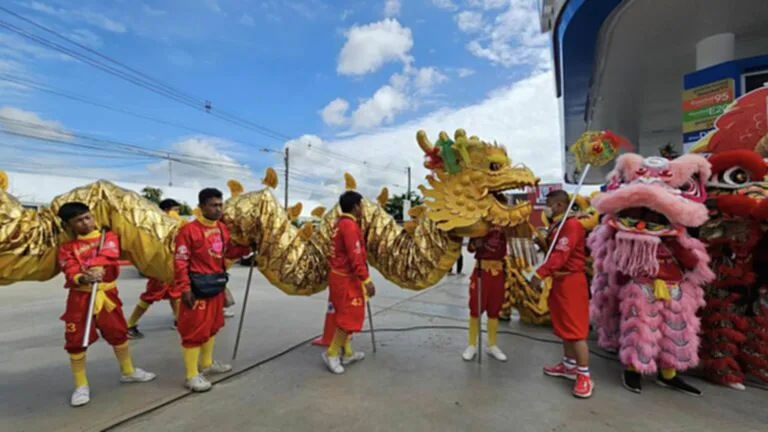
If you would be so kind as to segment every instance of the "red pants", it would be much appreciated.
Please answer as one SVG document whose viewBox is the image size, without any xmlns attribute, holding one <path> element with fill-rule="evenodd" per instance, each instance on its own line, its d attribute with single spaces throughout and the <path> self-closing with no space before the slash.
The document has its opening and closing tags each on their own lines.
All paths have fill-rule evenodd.
<svg viewBox="0 0 768 432">
<path fill-rule="evenodd" d="M 330 271 L 329 276 L 329 289 L 330 293 L 329 298 L 330 304 L 333 308 L 332 313 L 337 327 L 348 334 L 361 331 L 365 320 L 365 300 L 363 292 L 363 286 L 356 276 L 344 276 Z"/>
<path fill-rule="evenodd" d="M 481 304 L 481 309 L 480 313 L 485 312 L 488 318 L 497 319 L 500 311 L 504 302 L 505 282 L 505 275 L 504 271 L 499 271 L 494 275 L 490 269 L 482 269 Z M 478 311 L 477 285 L 478 279 L 478 269 L 475 268 L 470 279 L 469 306 L 471 317 L 475 318 L 479 316 Z"/>
<path fill-rule="evenodd" d="M 182 346 L 185 348 L 191 348 L 203 345 L 210 337 L 215 336 L 225 323 L 223 312 L 223 307 L 225 300 L 225 292 L 223 291 L 212 298 L 197 299 L 191 309 L 182 301 L 180 303 L 177 321 L 177 328 L 182 340 Z"/>
<path fill-rule="evenodd" d="M 554 334 L 565 341 L 573 342 L 587 339 L 589 331 L 589 290 L 585 273 L 574 273 L 553 278 L 553 284 L 548 301 Z"/>
<path fill-rule="evenodd" d="M 60 318 L 65 324 L 65 350 L 72 354 L 76 354 L 86 350 L 82 346 L 90 301 L 90 293 L 69 289 L 65 313 Z M 89 338 L 89 345 L 97 341 L 99 337 L 96 328 L 111 346 L 121 345 L 127 341 L 127 324 L 121 307 L 122 303 L 119 297 L 117 287 L 103 292 L 117 307 L 109 312 L 105 305 L 98 315 L 94 316 L 91 326 Z"/>
<path fill-rule="evenodd" d="M 145 291 L 140 296 L 140 300 L 150 304 L 156 302 L 156 301 L 176 299 L 180 298 L 181 294 L 182 293 L 172 290 L 172 284 L 166 284 L 154 278 L 149 278 L 146 285 Z"/>
</svg>

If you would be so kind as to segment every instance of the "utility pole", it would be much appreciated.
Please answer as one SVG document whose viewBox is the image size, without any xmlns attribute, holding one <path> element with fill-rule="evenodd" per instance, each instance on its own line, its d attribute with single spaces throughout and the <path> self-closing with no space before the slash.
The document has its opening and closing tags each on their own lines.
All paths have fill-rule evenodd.
<svg viewBox="0 0 768 432">
<path fill-rule="evenodd" d="M 289 149 L 287 146 L 284 151 L 285 178 L 284 195 L 284 206 L 286 210 L 288 209 L 289 185 L 289 161 L 290 163 L 289 154 Z"/>
<path fill-rule="evenodd" d="M 172 179 L 172 162 L 170 157 L 170 153 L 167 154 L 169 173 L 169 184 L 168 182 L 169 187 L 172 186 L 173 186 Z"/>
<path fill-rule="evenodd" d="M 407 181 L 407 196 L 410 201 L 411 197 L 411 168 L 409 165 L 406 169 L 408 178 Z"/>
</svg>

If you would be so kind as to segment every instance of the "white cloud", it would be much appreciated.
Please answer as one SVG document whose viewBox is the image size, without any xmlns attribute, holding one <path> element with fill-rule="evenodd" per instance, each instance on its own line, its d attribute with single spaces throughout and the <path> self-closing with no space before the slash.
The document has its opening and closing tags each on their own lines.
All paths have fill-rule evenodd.
<svg viewBox="0 0 768 432">
<path fill-rule="evenodd" d="M 103 45 L 103 41 L 101 37 L 94 33 L 86 29 L 75 29 L 70 33 L 69 37 L 74 40 L 82 44 L 87 45 L 93 47 L 100 47 Z"/>
<path fill-rule="evenodd" d="M 460 30 L 464 32 L 469 33 L 476 32 L 482 29 L 483 25 L 483 18 L 482 13 L 473 11 L 463 11 L 458 13 L 454 18 Z"/>
<path fill-rule="evenodd" d="M 512 0 L 508 2 L 485 0 L 484 2 L 476 1 L 478 5 L 482 4 L 485 9 L 495 9 L 507 4 L 508 8 L 496 17 L 492 26 L 485 26 L 482 36 L 468 43 L 467 48 L 473 55 L 507 67 L 518 65 L 528 65 L 543 69 L 549 68 L 549 57 L 548 36 L 540 32 L 538 17 L 538 9 L 536 0 Z"/>
<path fill-rule="evenodd" d="M 441 129 L 452 135 L 456 128 L 463 128 L 471 135 L 477 135 L 487 141 L 496 141 L 506 146 L 513 163 L 525 163 L 545 182 L 562 182 L 561 157 L 557 101 L 554 94 L 554 85 L 550 73 L 540 73 L 505 88 L 496 90 L 485 100 L 477 104 L 448 110 L 440 110 L 405 124 L 331 141 L 323 141 L 316 137 L 306 136 L 287 144 L 291 149 L 291 167 L 309 176 L 312 182 L 305 186 L 316 191 L 302 195 L 331 207 L 343 189 L 343 180 L 338 172 L 347 170 L 357 179 L 359 188 L 367 197 L 374 198 L 382 186 L 389 186 L 391 194 L 403 193 L 407 180 L 403 167 L 411 165 L 413 172 L 413 190 L 428 172 L 423 168 L 423 155 L 415 140 L 416 131 L 423 128 L 434 142 Z M 342 158 L 331 160 L 330 152 L 364 161 L 375 166 L 344 162 Z M 313 150 L 306 145 L 305 141 L 311 141 Z M 291 191 L 291 196 L 303 196 Z M 543 153 L 550 157 L 540 157 Z"/>
<path fill-rule="evenodd" d="M 162 16 L 167 14 L 167 11 L 158 9 L 155 9 L 150 6 L 146 4 L 144 4 L 142 9 L 146 15 L 153 16 L 153 17 Z"/>
<path fill-rule="evenodd" d="M 72 58 L 62 53 L 44 47 L 15 35 L 6 33 L 0 33 L 0 54 L 5 59 L 9 59 L 14 58 L 21 61 L 29 60 L 29 56 L 41 59 L 52 59 L 68 61 L 74 60 Z"/>
<path fill-rule="evenodd" d="M 458 9 L 458 7 L 454 4 L 452 0 L 432 0 L 433 4 L 437 7 L 441 9 L 453 11 Z"/>
<path fill-rule="evenodd" d="M 344 10 L 343 10 L 340 16 L 340 20 L 343 21 L 344 21 L 350 16 L 354 13 L 352 12 L 354 11 L 346 9 Z"/>
<path fill-rule="evenodd" d="M 34 2 L 20 3 L 24 6 L 33 10 L 50 15 L 69 22 L 78 21 L 87 23 L 93 26 L 98 27 L 104 30 L 116 33 L 125 33 L 127 29 L 124 24 L 116 20 L 110 18 L 101 13 L 95 12 L 87 8 L 75 10 L 60 8 L 59 9 L 46 5 L 42 3 L 33 1 Z"/>
<path fill-rule="evenodd" d="M 320 113 L 325 124 L 332 126 L 339 126 L 345 124 L 347 121 L 346 114 L 350 106 L 348 102 L 341 98 L 336 98 L 327 105 Z"/>
<path fill-rule="evenodd" d="M 351 118 L 353 128 L 364 129 L 375 127 L 382 124 L 391 123 L 394 119 L 395 115 L 406 109 L 408 102 L 408 97 L 400 91 L 389 85 L 384 85 L 369 99 L 361 103 L 353 113 Z"/>
<path fill-rule="evenodd" d="M 249 27 L 253 27 L 255 26 L 255 22 L 253 18 L 246 14 L 245 15 L 244 13 L 239 22 L 241 24 Z"/>
<path fill-rule="evenodd" d="M 418 70 L 414 79 L 414 84 L 418 93 L 427 94 L 431 92 L 434 88 L 436 86 L 448 80 L 447 76 L 446 76 L 433 67 L 426 67 Z"/>
<path fill-rule="evenodd" d="M 0 124 L 7 131 L 19 134 L 28 135 L 39 138 L 59 140 L 64 140 L 68 141 L 72 139 L 72 135 L 68 132 L 60 122 L 52 120 L 43 120 L 37 113 L 10 106 L 3 106 L 0 110 Z"/>
<path fill-rule="evenodd" d="M 486 10 L 499 9 L 509 4 L 514 3 L 519 0 L 468 0 L 468 5 L 471 7 L 480 7 Z"/>
<path fill-rule="evenodd" d="M 457 73 L 460 78 L 464 78 L 472 75 L 476 73 L 476 71 L 472 69 L 468 68 L 458 68 Z"/>
<path fill-rule="evenodd" d="M 399 15 L 401 10 L 401 4 L 400 0 L 386 0 L 384 9 L 385 17 L 393 17 Z"/>
<path fill-rule="evenodd" d="M 203 0 L 203 3 L 205 7 L 216 13 L 222 13 L 222 10 L 218 0 Z"/>
<path fill-rule="evenodd" d="M 381 21 L 361 26 L 354 26 L 345 33 L 347 40 L 340 53 L 338 60 L 337 73 L 344 75 L 350 75 L 359 76 L 376 71 L 386 63 L 398 61 L 406 63 L 410 62 L 411 58 L 408 54 L 413 46 L 413 37 L 410 29 L 402 26 L 396 19 L 386 19 Z"/>
</svg>

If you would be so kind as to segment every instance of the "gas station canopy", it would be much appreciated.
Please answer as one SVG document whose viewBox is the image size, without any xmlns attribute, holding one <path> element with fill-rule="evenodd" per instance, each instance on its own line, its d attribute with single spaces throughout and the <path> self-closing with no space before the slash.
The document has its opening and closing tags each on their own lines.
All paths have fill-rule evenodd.
<svg viewBox="0 0 768 432">
<path fill-rule="evenodd" d="M 541 30 L 552 32 L 555 78 L 560 107 L 562 144 L 565 150 L 565 182 L 578 182 L 572 155 L 566 150 L 586 130 L 610 130 L 629 139 L 635 146 L 636 151 L 646 156 L 659 155 L 660 148 L 669 143 L 679 153 L 686 151 L 691 141 L 712 128 L 710 111 L 721 110 L 728 104 L 703 105 L 704 109 L 684 113 L 683 100 L 691 91 L 695 97 L 702 94 L 703 82 L 712 87 L 711 82 L 691 74 L 708 71 L 739 59 L 738 70 L 722 88 L 730 86 L 731 96 L 726 102 L 768 81 L 768 6 L 764 0 L 740 0 L 736 2 L 715 0 L 543 0 L 541 6 Z M 586 180 L 587 184 L 601 184 L 612 165 L 592 170 Z"/>
</svg>

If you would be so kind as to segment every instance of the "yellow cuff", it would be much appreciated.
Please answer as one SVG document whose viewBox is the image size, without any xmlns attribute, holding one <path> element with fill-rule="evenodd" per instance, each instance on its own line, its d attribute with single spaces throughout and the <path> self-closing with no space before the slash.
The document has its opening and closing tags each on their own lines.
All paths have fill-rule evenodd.
<svg viewBox="0 0 768 432">
<path fill-rule="evenodd" d="M 79 285 L 83 284 L 80 281 L 81 277 L 85 275 L 82 274 L 76 274 L 73 279 L 73 282 L 74 280 L 75 284 Z"/>
<path fill-rule="evenodd" d="M 534 273 L 534 276 L 538 278 L 538 279 L 542 281 L 546 278 L 542 276 L 541 276 L 539 272 L 537 271 L 538 272 Z"/>
<path fill-rule="evenodd" d="M 364 279 L 363 284 L 364 286 L 370 283 L 372 283 L 372 279 L 370 278 L 369 278 L 365 280 Z"/>
</svg>

